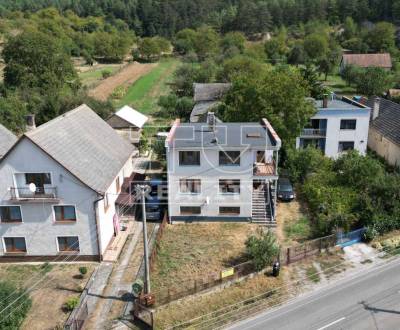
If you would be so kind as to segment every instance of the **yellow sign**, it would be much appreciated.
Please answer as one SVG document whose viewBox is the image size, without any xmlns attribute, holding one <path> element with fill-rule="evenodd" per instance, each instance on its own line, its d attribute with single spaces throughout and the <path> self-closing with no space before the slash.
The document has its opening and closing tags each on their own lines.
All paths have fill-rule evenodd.
<svg viewBox="0 0 400 330">
<path fill-rule="evenodd" d="M 222 270 L 221 273 L 221 278 L 224 278 L 234 275 L 234 268 L 230 268 L 228 269 Z"/>
</svg>

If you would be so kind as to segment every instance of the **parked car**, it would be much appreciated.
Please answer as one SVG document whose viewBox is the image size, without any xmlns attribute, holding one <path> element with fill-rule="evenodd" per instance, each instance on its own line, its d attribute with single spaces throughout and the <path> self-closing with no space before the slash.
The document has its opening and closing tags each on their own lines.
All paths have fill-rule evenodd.
<svg viewBox="0 0 400 330">
<path fill-rule="evenodd" d="M 278 199 L 284 201 L 292 201 L 295 197 L 295 195 L 292 184 L 288 178 L 279 178 L 278 183 Z"/>
<path fill-rule="evenodd" d="M 167 186 L 166 182 L 158 179 L 151 179 L 153 180 L 143 182 L 143 184 L 149 185 L 151 189 L 146 198 L 146 219 L 152 221 L 157 221 L 162 220 L 166 208 L 168 197 L 166 194 L 166 190 Z M 142 210 L 141 205 L 138 209 L 138 216 L 140 220 L 142 217 Z"/>
</svg>

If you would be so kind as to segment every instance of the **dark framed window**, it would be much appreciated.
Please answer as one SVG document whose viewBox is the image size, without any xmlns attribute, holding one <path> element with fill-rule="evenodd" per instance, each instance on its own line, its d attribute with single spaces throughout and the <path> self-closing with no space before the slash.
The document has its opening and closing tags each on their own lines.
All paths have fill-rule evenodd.
<svg viewBox="0 0 400 330">
<path fill-rule="evenodd" d="M 219 213 L 222 215 L 239 215 L 240 213 L 240 207 L 224 206 L 223 207 L 219 207 Z"/>
<path fill-rule="evenodd" d="M 338 151 L 341 152 L 352 150 L 354 150 L 354 141 L 340 141 L 339 144 Z"/>
<path fill-rule="evenodd" d="M 51 184 L 51 177 L 50 173 L 25 173 L 25 180 L 27 185 L 31 184 L 29 183 L 33 183 L 37 186 L 40 187 L 44 185 L 45 184 Z"/>
<path fill-rule="evenodd" d="M 179 154 L 179 165 L 184 166 L 199 166 L 200 164 L 200 151 L 180 151 Z"/>
<path fill-rule="evenodd" d="M 79 240 L 77 236 L 69 236 L 67 237 L 57 237 L 58 246 L 59 252 L 78 252 L 80 251 L 79 244 Z"/>
<path fill-rule="evenodd" d="M 201 207 L 199 206 L 182 206 L 181 205 L 180 210 L 181 215 L 200 215 L 201 213 Z"/>
<path fill-rule="evenodd" d="M 7 253 L 23 253 L 27 252 L 25 238 L 21 237 L 4 237 L 5 248 Z"/>
<path fill-rule="evenodd" d="M 201 180 L 199 179 L 180 179 L 180 192 L 183 193 L 199 194 L 201 191 Z"/>
<path fill-rule="evenodd" d="M 240 151 L 219 151 L 219 165 L 222 166 L 240 166 Z"/>
<path fill-rule="evenodd" d="M 220 179 L 219 182 L 219 189 L 220 193 L 226 193 L 235 194 L 239 194 L 240 192 L 240 180 L 238 179 L 228 180 L 224 179 Z"/>
<path fill-rule="evenodd" d="M 358 122 L 354 119 L 342 119 L 340 123 L 340 129 L 345 130 L 355 130 L 356 128 L 356 122 Z"/>
<path fill-rule="evenodd" d="M 76 215 L 75 206 L 69 205 L 58 205 L 54 207 L 55 221 L 57 222 L 70 221 L 76 221 Z"/>
<path fill-rule="evenodd" d="M 16 222 L 22 222 L 22 215 L 20 206 L 1 206 L 0 209 L 0 216 L 1 222 L 9 223 Z"/>
</svg>

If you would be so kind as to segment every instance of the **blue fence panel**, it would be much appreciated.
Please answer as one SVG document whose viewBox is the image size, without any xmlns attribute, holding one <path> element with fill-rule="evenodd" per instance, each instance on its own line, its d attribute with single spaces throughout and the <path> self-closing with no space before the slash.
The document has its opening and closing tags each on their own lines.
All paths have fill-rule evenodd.
<svg viewBox="0 0 400 330">
<path fill-rule="evenodd" d="M 361 241 L 364 233 L 366 229 L 362 228 L 357 230 L 346 233 L 341 232 L 337 234 L 337 245 L 341 246 L 342 247 L 349 246 L 357 243 Z"/>
</svg>

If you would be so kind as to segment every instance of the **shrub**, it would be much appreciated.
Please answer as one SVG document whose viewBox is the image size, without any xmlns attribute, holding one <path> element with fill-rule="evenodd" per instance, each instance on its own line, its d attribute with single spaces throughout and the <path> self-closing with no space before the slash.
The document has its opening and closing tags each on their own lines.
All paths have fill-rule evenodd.
<svg viewBox="0 0 400 330">
<path fill-rule="evenodd" d="M 245 244 L 246 246 L 246 252 L 251 258 L 257 270 L 261 270 L 267 266 L 267 265 L 271 265 L 276 258 L 279 251 L 279 247 L 276 242 L 276 238 L 274 234 L 270 231 L 260 232 L 257 236 L 253 235 L 248 238 Z"/>
<path fill-rule="evenodd" d="M 79 302 L 79 297 L 70 297 L 66 302 L 64 305 L 65 310 L 69 312 L 71 312 L 74 308 L 78 306 Z"/>
<path fill-rule="evenodd" d="M 102 70 L 101 73 L 103 79 L 105 79 L 111 76 L 112 74 L 113 73 L 109 70 Z"/>
<path fill-rule="evenodd" d="M 6 282 L 0 282 L 0 311 L 6 308 L 18 298 L 19 299 L 17 304 L 18 308 L 12 308 L 4 310 L 4 314 L 0 317 L 0 330 L 13 329 L 19 329 L 31 306 L 31 300 L 29 296 L 23 289 L 19 289 L 10 283 Z"/>
<path fill-rule="evenodd" d="M 117 86 L 113 91 L 111 95 L 111 98 L 116 99 L 122 99 L 125 95 L 127 91 L 127 87 L 123 86 Z"/>
<path fill-rule="evenodd" d="M 86 275 L 88 270 L 87 267 L 83 266 L 81 267 L 79 267 L 79 271 L 82 276 Z"/>
<path fill-rule="evenodd" d="M 367 226 L 365 233 L 364 231 L 363 238 L 362 236 L 364 242 L 370 242 L 375 239 L 378 235 L 379 234 L 375 227 L 373 227 L 369 226 L 368 228 Z"/>
</svg>

